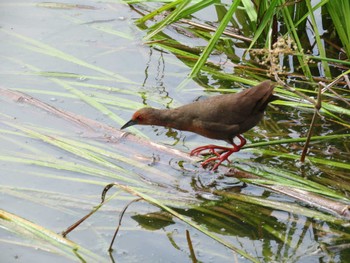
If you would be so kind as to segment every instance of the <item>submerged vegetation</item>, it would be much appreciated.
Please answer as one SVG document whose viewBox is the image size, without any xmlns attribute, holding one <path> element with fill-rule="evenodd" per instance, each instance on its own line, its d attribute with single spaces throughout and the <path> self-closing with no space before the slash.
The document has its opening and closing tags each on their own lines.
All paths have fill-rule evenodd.
<svg viewBox="0 0 350 263">
<path fill-rule="evenodd" d="M 81 5 L 54 3 L 33 4 L 30 8 L 42 11 L 45 19 L 48 12 L 94 12 L 102 7 L 113 14 L 119 8 L 132 14 L 130 28 L 138 28 L 140 32 L 122 30 L 112 24 L 126 20 L 122 16 L 117 19 L 89 21 L 89 16 L 78 16 L 74 13 L 60 17 L 66 24 L 84 28 L 86 34 L 96 32 L 104 38 L 123 39 L 121 47 L 99 40 L 92 44 L 72 40 L 50 43 L 50 33 L 43 39 L 9 23 L 0 28 L 1 38 L 6 39 L 1 56 L 6 63 L 1 72 L 6 78 L 1 88 L 1 100 L 2 174 L 1 192 L 9 202 L 0 210 L 2 228 L 21 237 L 1 240 L 4 245 L 14 244 L 18 247 L 36 247 L 73 261 L 106 262 L 104 250 L 113 232 L 113 224 L 106 229 L 105 222 L 115 221 L 113 210 L 123 211 L 123 207 L 137 197 L 147 202 L 136 202 L 127 209 L 134 214 L 121 228 L 138 234 L 131 242 L 136 243 L 140 236 L 147 241 L 144 228 L 153 230 L 153 235 L 168 240 L 167 254 L 181 255 L 183 260 L 225 262 L 232 259 L 233 250 L 237 262 L 303 262 L 307 261 L 344 262 L 350 257 L 349 205 L 350 177 L 350 107 L 350 4 L 349 0 L 329 1 L 288 1 L 280 0 L 200 1 L 178 0 L 174 1 L 129 1 L 98 4 L 94 1 Z M 238 92 L 242 87 L 254 85 L 268 78 L 277 83 L 276 93 L 281 98 L 271 104 L 262 125 L 245 135 L 249 142 L 233 159 L 233 163 L 216 173 L 206 171 L 195 164 L 196 160 L 179 151 L 200 143 L 172 130 L 155 130 L 160 137 L 147 139 L 152 133 L 145 130 L 130 129 L 137 137 L 123 134 L 105 123 L 120 127 L 132 111 L 146 104 L 162 107 L 173 107 L 204 94 Z M 105 185 L 116 186 L 116 193 L 108 198 L 93 210 L 94 216 L 86 221 L 92 222 L 104 208 L 103 220 L 89 233 L 69 236 L 75 243 L 56 234 L 92 209 L 98 202 L 100 191 Z M 23 211 L 13 199 L 20 200 L 22 206 L 55 211 L 59 226 L 43 223 L 51 220 L 49 215 L 39 216 Z M 125 54 L 135 54 L 140 47 L 132 42 L 144 43 L 142 56 L 150 58 L 142 64 L 137 57 L 129 66 Z M 101 240 L 106 230 L 108 240 L 96 249 L 88 240 Z M 150 84 L 150 67 L 157 67 L 155 82 Z M 172 147 L 154 144 L 149 140 L 159 140 Z M 135 260 L 131 255 L 123 255 L 126 261 Z M 175 83 L 174 87 L 165 87 L 164 82 Z M 7 8 L 25 8 L 4 4 L 0 4 Z M 155 64 L 151 61 L 155 55 L 159 58 Z M 114 249 L 119 250 L 118 237 Z M 134 254 L 147 252 L 138 249 Z M 122 46 L 130 45 L 130 52 Z M 67 103 L 56 103 L 57 98 Z M 165 73 L 166 66 L 173 70 Z"/>
</svg>

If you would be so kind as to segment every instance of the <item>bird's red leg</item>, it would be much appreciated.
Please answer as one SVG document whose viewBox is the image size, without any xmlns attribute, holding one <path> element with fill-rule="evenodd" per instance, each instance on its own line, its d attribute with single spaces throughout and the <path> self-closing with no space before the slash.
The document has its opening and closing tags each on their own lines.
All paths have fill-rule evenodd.
<svg viewBox="0 0 350 263">
<path fill-rule="evenodd" d="M 198 147 L 191 151 L 190 155 L 199 155 L 202 151 L 209 150 L 209 152 L 214 154 L 217 156 L 209 158 L 203 162 L 202 161 L 202 166 L 204 167 L 211 162 L 216 161 L 218 161 L 211 170 L 216 170 L 220 165 L 225 160 L 229 162 L 228 158 L 232 153 L 237 152 L 246 144 L 246 140 L 240 135 L 237 135 L 237 136 L 241 142 L 237 145 L 234 143 L 232 143 L 233 148 L 214 145 L 209 145 Z M 215 150 L 220 150 L 222 151 L 220 154 Z"/>
<path fill-rule="evenodd" d="M 237 147 L 242 148 L 246 143 L 246 141 L 243 136 L 239 134 L 239 135 L 236 136 L 240 139 L 240 143 L 241 144 L 237 145 Z"/>
</svg>

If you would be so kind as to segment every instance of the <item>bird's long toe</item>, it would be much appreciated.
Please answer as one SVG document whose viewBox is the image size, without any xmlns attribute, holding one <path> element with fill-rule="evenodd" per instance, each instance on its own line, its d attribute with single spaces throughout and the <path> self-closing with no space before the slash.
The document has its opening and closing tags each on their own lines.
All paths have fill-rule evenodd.
<svg viewBox="0 0 350 263">
<path fill-rule="evenodd" d="M 193 156 L 193 155 L 198 156 L 196 155 L 202 154 L 200 153 L 208 150 L 210 154 L 211 153 L 212 153 L 218 156 L 220 156 L 222 153 L 227 152 L 232 150 L 232 148 L 220 146 L 214 145 L 204 145 L 206 146 L 202 146 L 198 147 L 191 151 L 190 155 Z M 220 152 L 219 154 L 217 151 L 218 149 Z"/>
<path fill-rule="evenodd" d="M 192 156 L 194 155 L 196 156 L 200 154 L 205 151 L 209 151 L 209 153 L 216 155 L 214 156 L 209 158 L 202 162 L 202 167 L 206 167 L 209 163 L 215 162 L 215 164 L 212 169 L 213 171 L 217 169 L 221 164 L 222 162 L 226 161 L 230 163 L 229 159 L 228 159 L 231 154 L 239 151 L 241 147 L 245 144 L 245 140 L 243 137 L 239 136 L 240 141 L 242 142 L 238 145 L 234 144 L 233 142 L 232 146 L 232 148 L 214 145 L 207 145 L 195 148 L 195 149 L 191 151 L 190 155 Z"/>
<path fill-rule="evenodd" d="M 202 167 L 204 167 L 204 168 L 209 164 L 217 161 L 221 159 L 218 157 L 211 157 L 207 159 L 201 163 Z M 215 165 L 217 164 L 216 162 Z"/>
<path fill-rule="evenodd" d="M 236 152 L 232 149 L 228 150 L 230 151 L 226 151 L 220 155 L 212 157 L 209 158 L 202 162 L 201 166 L 205 168 L 208 164 L 209 164 L 213 162 L 216 162 L 211 170 L 215 171 L 224 161 L 228 161 L 226 162 L 231 163 L 231 161 L 227 158 L 234 152 Z"/>
</svg>

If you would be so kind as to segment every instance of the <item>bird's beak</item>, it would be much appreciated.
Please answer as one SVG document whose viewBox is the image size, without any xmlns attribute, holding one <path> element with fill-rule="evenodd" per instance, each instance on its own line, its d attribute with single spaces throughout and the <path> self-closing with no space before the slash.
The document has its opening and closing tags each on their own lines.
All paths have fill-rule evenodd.
<svg viewBox="0 0 350 263">
<path fill-rule="evenodd" d="M 133 120 L 131 120 L 129 121 L 122 126 L 121 129 L 124 129 L 130 126 L 138 124 L 137 123 L 137 121 Z"/>
</svg>

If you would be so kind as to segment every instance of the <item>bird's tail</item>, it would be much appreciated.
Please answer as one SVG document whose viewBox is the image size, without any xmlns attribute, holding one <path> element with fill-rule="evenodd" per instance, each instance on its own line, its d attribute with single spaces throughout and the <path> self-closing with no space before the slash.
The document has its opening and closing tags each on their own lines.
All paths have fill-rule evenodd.
<svg viewBox="0 0 350 263">
<path fill-rule="evenodd" d="M 260 96 L 260 98 L 257 102 L 254 108 L 253 112 L 263 112 L 266 108 L 268 104 L 269 103 L 277 99 L 277 96 L 273 95 L 274 85 L 273 83 L 269 81 L 262 82 L 259 86 L 261 85 L 261 89 L 262 93 Z"/>
</svg>

